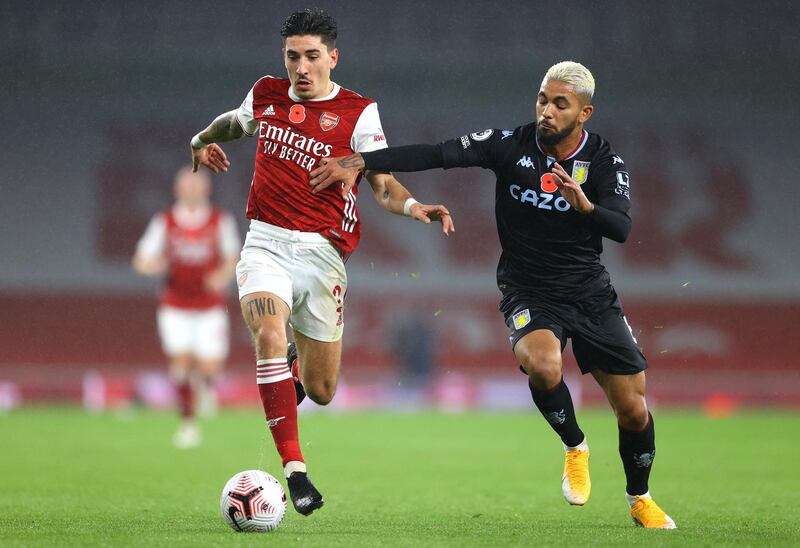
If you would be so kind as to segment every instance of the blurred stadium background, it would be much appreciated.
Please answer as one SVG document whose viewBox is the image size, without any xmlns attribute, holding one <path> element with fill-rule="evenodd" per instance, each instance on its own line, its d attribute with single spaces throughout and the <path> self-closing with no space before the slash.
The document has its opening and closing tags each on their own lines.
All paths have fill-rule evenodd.
<svg viewBox="0 0 800 548">
<path fill-rule="evenodd" d="M 624 247 L 608 241 L 604 257 L 650 363 L 649 395 L 656 404 L 703 406 L 722 412 L 738 405 L 800 406 L 800 337 L 800 260 L 796 163 L 800 46 L 797 3 L 763 1 L 756 15 L 742 2 L 470 2 L 445 0 L 437 2 L 316 2 L 339 20 L 341 60 L 334 81 L 378 100 L 389 144 L 434 142 L 490 127 L 508 129 L 529 121 L 542 75 L 552 63 L 570 58 L 585 63 L 597 77 L 596 112 L 588 128 L 609 138 L 628 165 L 632 176 L 634 230 Z M 264 74 L 282 75 L 279 28 L 288 12 L 308 6 L 297 2 L 11 2 L 0 5 L 0 113 L 5 131 L 0 154 L 0 408 L 39 402 L 81 402 L 100 408 L 140 401 L 164 407 L 171 400 L 154 324 L 155 286 L 131 272 L 130 257 L 150 215 L 170 204 L 172 174 L 188 160 L 187 140 L 217 115 L 238 105 L 254 81 Z M 361 247 L 348 264 L 350 283 L 342 385 L 337 407 L 427 404 L 449 408 L 530 406 L 507 341 L 493 274 L 500 248 L 493 223 L 493 174 L 474 169 L 399 176 L 419 199 L 450 206 L 458 231 L 446 240 L 437 230 L 387 215 L 366 196 L 360 200 L 364 229 Z M 221 395 L 224 403 L 256 403 L 250 343 L 231 288 L 232 351 Z M 215 201 L 238 214 L 244 234 L 243 211 L 251 173 L 254 141 L 227 145 L 233 165 L 228 174 L 216 177 Z M 591 382 L 581 382 L 570 357 L 567 372 L 585 404 L 603 398 Z"/>
</svg>

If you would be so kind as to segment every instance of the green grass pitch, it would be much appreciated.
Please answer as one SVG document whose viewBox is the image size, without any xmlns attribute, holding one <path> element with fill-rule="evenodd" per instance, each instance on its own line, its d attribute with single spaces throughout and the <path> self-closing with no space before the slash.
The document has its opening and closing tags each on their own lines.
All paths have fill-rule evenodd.
<svg viewBox="0 0 800 548">
<path fill-rule="evenodd" d="M 280 477 L 280 466 L 260 411 L 228 412 L 202 423 L 205 439 L 201 449 L 178 451 L 170 443 L 176 420 L 172 415 L 141 412 L 92 416 L 75 409 L 21 409 L 0 417 L 0 546 L 239 546 L 263 544 L 282 546 L 724 546 L 800 546 L 800 414 L 784 412 L 742 412 L 726 418 L 708 419 L 697 413 L 666 411 L 656 413 L 657 456 L 651 481 L 653 496 L 679 525 L 676 531 L 646 531 L 632 526 L 623 497 L 624 481 L 616 446 L 616 429 L 610 410 L 582 411 L 579 415 L 592 450 L 593 497 L 585 507 L 569 507 L 559 492 L 563 449 L 537 413 L 478 413 L 456 414 L 416 413 L 310 414 L 301 417 L 301 437 L 311 476 L 326 498 L 326 506 L 310 517 L 299 516 L 290 506 L 280 529 L 268 534 L 241 534 L 229 529 L 220 516 L 217 500 L 228 477 L 243 469 L 260 468 Z"/>
</svg>

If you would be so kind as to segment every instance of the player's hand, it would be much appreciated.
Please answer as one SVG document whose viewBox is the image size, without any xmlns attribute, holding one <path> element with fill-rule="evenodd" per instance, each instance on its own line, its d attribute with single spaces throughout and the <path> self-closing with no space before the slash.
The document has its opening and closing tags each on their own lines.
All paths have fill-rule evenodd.
<svg viewBox="0 0 800 548">
<path fill-rule="evenodd" d="M 341 194 L 346 197 L 355 184 L 360 172 L 364 168 L 364 163 L 359 153 L 346 157 L 322 158 L 320 162 L 320 166 L 311 172 L 310 184 L 312 189 L 312 193 L 316 194 L 332 184 L 339 182 L 342 184 Z"/>
<path fill-rule="evenodd" d="M 190 146 L 192 154 L 193 168 L 193 172 L 197 172 L 199 165 L 203 165 L 215 173 L 226 172 L 230 164 L 225 153 L 219 145 L 214 142 L 199 149 Z"/>
<path fill-rule="evenodd" d="M 411 217 L 424 223 L 428 224 L 434 221 L 439 221 L 442 225 L 442 231 L 446 236 L 455 231 L 453 220 L 447 208 L 443 205 L 429 205 L 420 203 L 416 203 L 411 206 L 410 211 Z"/>
<path fill-rule="evenodd" d="M 582 190 L 580 185 L 571 178 L 563 168 L 556 161 L 551 170 L 552 174 L 555 175 L 555 182 L 563 198 L 576 210 L 581 213 L 589 213 L 594 209 L 594 205 L 591 203 Z"/>
<path fill-rule="evenodd" d="M 221 294 L 226 288 L 229 282 L 229 278 L 226 272 L 219 270 L 215 270 L 207 275 L 204 279 L 204 284 L 207 291 L 214 294 Z"/>
<path fill-rule="evenodd" d="M 133 264 L 134 268 L 139 274 L 150 277 L 158 277 L 166 273 L 168 268 L 168 260 L 164 257 L 147 256 L 137 253 L 133 259 Z"/>
</svg>

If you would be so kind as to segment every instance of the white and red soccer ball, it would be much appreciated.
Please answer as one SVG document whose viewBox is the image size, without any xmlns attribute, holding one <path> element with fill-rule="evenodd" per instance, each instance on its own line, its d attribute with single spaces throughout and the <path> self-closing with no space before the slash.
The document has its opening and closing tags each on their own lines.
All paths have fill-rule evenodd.
<svg viewBox="0 0 800 548">
<path fill-rule="evenodd" d="M 241 532 L 268 532 L 278 527 L 284 516 L 287 507 L 285 491 L 280 483 L 271 475 L 260 470 L 248 470 L 236 474 L 228 481 L 222 491 L 220 502 L 220 507 L 223 518 L 230 527 Z"/>
</svg>

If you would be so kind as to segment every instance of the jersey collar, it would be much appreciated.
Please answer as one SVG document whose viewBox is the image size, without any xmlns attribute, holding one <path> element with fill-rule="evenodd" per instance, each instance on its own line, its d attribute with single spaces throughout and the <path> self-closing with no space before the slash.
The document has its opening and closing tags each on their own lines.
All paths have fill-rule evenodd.
<svg viewBox="0 0 800 548">
<path fill-rule="evenodd" d="M 193 210 L 179 203 L 173 206 L 172 211 L 175 221 L 180 227 L 189 230 L 199 228 L 205 225 L 209 218 L 212 210 L 210 206 L 203 206 Z"/>
<path fill-rule="evenodd" d="M 288 94 L 289 98 L 295 102 L 316 102 L 329 100 L 334 98 L 339 92 L 341 88 L 339 85 L 333 82 L 333 88 L 331 92 L 327 95 L 323 97 L 319 98 L 305 100 L 296 95 L 291 84 L 288 90 Z"/>
</svg>

